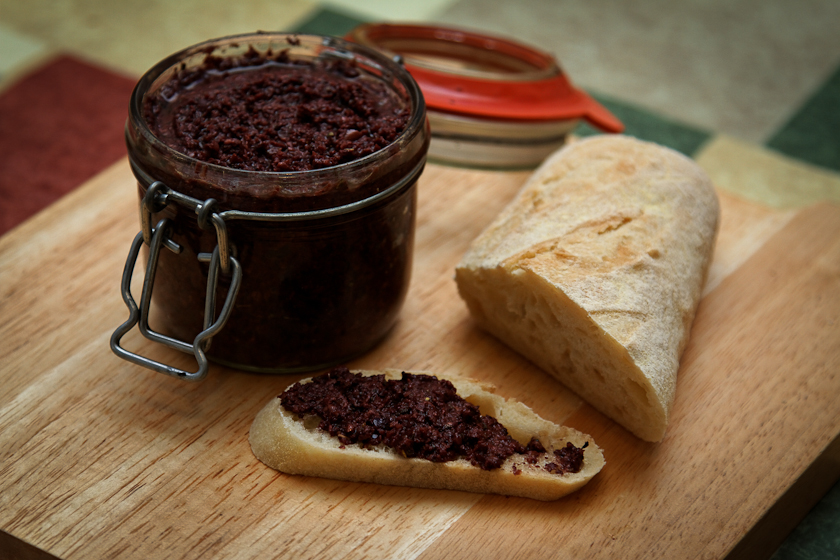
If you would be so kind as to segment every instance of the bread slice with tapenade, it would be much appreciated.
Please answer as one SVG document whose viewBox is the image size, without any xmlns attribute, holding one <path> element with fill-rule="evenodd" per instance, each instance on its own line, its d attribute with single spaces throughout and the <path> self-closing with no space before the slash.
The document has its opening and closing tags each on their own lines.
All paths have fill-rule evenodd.
<svg viewBox="0 0 840 560">
<path fill-rule="evenodd" d="M 499 494 L 552 501 L 580 488 L 599 472 L 605 463 L 602 452 L 589 436 L 571 428 L 558 425 L 543 419 L 522 403 L 495 395 L 491 386 L 472 380 L 401 372 L 397 370 L 351 372 L 338 368 L 315 379 L 310 378 L 293 385 L 266 405 L 255 418 L 249 436 L 251 447 L 257 458 L 267 465 L 284 473 L 381 484 Z M 510 434 L 518 450 L 505 457 L 497 453 L 498 443 L 482 443 L 475 433 L 488 425 L 498 441 L 501 434 Z M 314 400 L 324 416 L 306 413 L 296 414 L 283 406 L 284 394 L 288 407 L 298 410 L 306 399 Z M 355 419 L 363 417 L 364 429 L 336 416 L 334 409 L 355 411 L 336 414 L 356 414 Z M 388 400 L 380 394 L 385 391 L 413 393 L 414 402 L 402 395 Z M 376 382 L 374 389 L 357 387 L 360 377 L 370 378 Z M 461 448 L 477 443 L 479 449 L 470 451 L 468 459 Z M 300 397 L 301 391 L 308 391 L 313 394 Z M 472 409 L 478 407 L 480 419 Z M 406 387 L 406 379 L 415 385 Z"/>
<path fill-rule="evenodd" d="M 719 220 L 719 203 L 710 179 L 694 161 L 670 149 L 628 137 L 607 135 L 574 142 L 548 158 L 523 187 L 517 196 L 473 243 L 455 270 L 458 290 L 479 325 L 553 375 L 594 406 L 644 440 L 657 441 L 664 437 L 674 397 L 679 360 L 686 345 L 712 254 Z"/>
</svg>

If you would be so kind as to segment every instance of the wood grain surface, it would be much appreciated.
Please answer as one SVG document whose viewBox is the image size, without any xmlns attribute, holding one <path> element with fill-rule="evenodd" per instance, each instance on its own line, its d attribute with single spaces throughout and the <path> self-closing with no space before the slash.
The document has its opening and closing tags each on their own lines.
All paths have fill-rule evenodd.
<svg viewBox="0 0 840 560">
<path fill-rule="evenodd" d="M 664 441 L 654 445 L 636 439 L 499 342 L 475 328 L 455 290 L 452 270 L 470 242 L 512 197 L 527 177 L 527 172 L 486 172 L 429 165 L 421 180 L 415 263 L 411 287 L 400 321 L 387 341 L 350 367 L 391 367 L 474 376 L 497 384 L 499 394 L 521 400 L 543 416 L 591 434 L 605 452 L 608 466 L 582 491 L 553 503 L 465 493 L 380 486 L 287 476 L 266 468 L 249 452 L 248 429 L 258 409 L 297 377 L 252 375 L 213 365 L 206 381 L 191 385 L 118 360 L 107 347 L 110 334 L 128 316 L 118 291 L 125 255 L 139 225 L 134 180 L 124 160 L 0 239 L 0 531 L 60 558 L 323 558 L 466 558 L 480 555 L 492 558 L 721 558 L 731 553 L 765 557 L 840 474 L 836 461 L 840 413 L 840 207 L 825 205 L 787 213 L 770 210 L 721 194 L 722 227 L 706 291 L 681 368 L 671 426 Z M 135 332 L 125 337 L 126 347 L 192 370 L 192 357 L 153 345 Z"/>
</svg>

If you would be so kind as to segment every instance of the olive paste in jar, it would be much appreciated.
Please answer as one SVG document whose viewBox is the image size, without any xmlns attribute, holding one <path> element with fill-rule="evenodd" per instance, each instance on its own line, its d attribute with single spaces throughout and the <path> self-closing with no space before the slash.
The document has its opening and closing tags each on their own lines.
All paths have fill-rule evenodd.
<svg viewBox="0 0 840 560">
<path fill-rule="evenodd" d="M 209 55 L 200 68 L 181 74 L 164 86 L 159 95 L 146 99 L 144 113 L 151 130 L 165 143 L 180 152 L 196 159 L 217 165 L 244 170 L 274 172 L 303 171 L 339 165 L 376 152 L 393 142 L 406 125 L 410 113 L 402 102 L 382 83 L 367 79 L 351 61 L 336 60 L 320 65 L 293 63 L 285 50 L 275 54 L 262 55 L 252 48 L 236 61 Z"/>
<path fill-rule="evenodd" d="M 207 355 L 212 360 L 243 369 L 270 372 L 308 371 L 341 363 L 363 353 L 380 341 L 393 326 L 405 297 L 410 279 L 416 204 L 416 181 L 424 166 L 429 137 L 422 94 L 404 68 L 375 52 L 331 38 L 257 34 L 196 46 L 180 60 L 170 58 L 151 70 L 134 91 L 126 136 L 132 165 L 142 197 L 152 180 L 200 201 L 215 199 L 217 213 L 239 212 L 225 221 L 232 252 L 242 267 L 242 281 L 230 317 L 208 346 Z M 181 252 L 160 251 L 152 297 L 151 327 L 178 340 L 192 341 L 203 328 L 208 266 L 198 255 L 212 253 L 217 241 L 213 228 L 201 229 L 194 212 L 172 204 L 153 211 L 152 224 L 166 217 L 170 222 L 169 238 L 180 246 Z M 223 277 L 215 296 L 217 313 L 226 298 L 229 280 Z M 284 49 L 244 47 L 248 40 L 272 44 L 285 41 Z M 219 53 L 227 48 L 239 54 Z"/>
</svg>

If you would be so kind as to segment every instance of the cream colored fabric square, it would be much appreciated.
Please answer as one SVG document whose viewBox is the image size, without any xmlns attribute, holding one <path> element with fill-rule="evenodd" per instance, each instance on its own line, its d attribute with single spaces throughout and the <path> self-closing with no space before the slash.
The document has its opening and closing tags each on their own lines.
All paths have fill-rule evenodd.
<svg viewBox="0 0 840 560">
<path fill-rule="evenodd" d="M 725 136 L 717 136 L 701 149 L 695 159 L 710 175 L 716 187 L 746 199 L 779 209 L 802 207 L 823 201 L 840 202 L 840 176 L 836 173 L 789 158 L 772 150 Z"/>
<path fill-rule="evenodd" d="M 290 28 L 318 5 L 307 0 L 245 0 L 234 2 L 226 0 L 182 0 L 167 2 L 149 2 L 141 0 L 67 0 L 59 2 L 48 0 L 0 0 L 0 10 L 5 24 L 52 47 L 72 53 L 131 75 L 140 75 L 157 62 L 175 51 L 199 42 L 221 36 L 262 30 L 278 31 Z"/>
</svg>

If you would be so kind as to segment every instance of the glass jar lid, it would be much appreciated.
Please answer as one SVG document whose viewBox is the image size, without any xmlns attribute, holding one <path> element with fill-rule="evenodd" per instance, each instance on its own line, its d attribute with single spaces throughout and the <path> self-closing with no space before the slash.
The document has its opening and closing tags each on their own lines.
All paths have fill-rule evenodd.
<svg viewBox="0 0 840 560">
<path fill-rule="evenodd" d="M 561 144 L 581 119 L 604 132 L 621 132 L 625 128 L 618 119 L 585 92 L 574 87 L 552 55 L 512 40 L 459 29 L 427 25 L 374 23 L 358 26 L 347 36 L 352 41 L 378 49 L 393 57 L 398 57 L 420 86 L 426 101 L 432 134 L 430 157 L 460 163 L 499 167 L 536 165 Z"/>
</svg>

